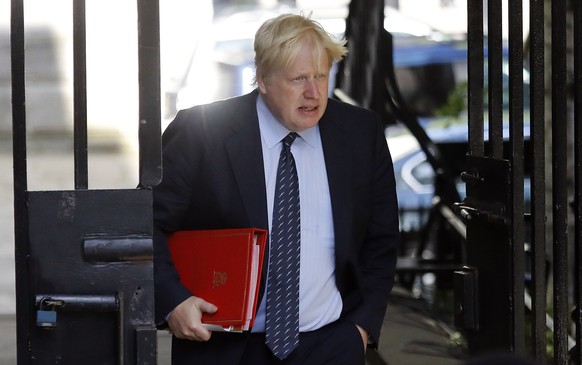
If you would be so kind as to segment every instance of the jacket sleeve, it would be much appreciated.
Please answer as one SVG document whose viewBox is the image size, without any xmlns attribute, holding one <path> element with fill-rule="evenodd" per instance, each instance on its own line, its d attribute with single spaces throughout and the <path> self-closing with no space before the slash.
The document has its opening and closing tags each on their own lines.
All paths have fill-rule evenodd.
<svg viewBox="0 0 582 365">
<path fill-rule="evenodd" d="M 156 324 L 160 327 L 164 327 L 167 316 L 177 305 L 192 295 L 180 282 L 180 278 L 172 262 L 167 242 L 167 235 L 180 229 L 185 215 L 189 208 L 193 178 L 192 173 L 194 161 L 188 152 L 190 144 L 195 143 L 192 134 L 187 115 L 189 113 L 182 110 L 164 132 L 162 157 L 163 167 L 163 175 L 161 183 L 153 188 L 154 244 L 154 276 L 155 298 Z"/>
</svg>

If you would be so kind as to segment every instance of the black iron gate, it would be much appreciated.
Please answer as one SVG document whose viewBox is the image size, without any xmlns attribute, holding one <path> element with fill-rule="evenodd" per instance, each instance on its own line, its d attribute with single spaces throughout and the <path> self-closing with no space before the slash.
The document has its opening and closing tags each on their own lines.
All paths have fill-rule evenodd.
<svg viewBox="0 0 582 365">
<path fill-rule="evenodd" d="M 460 176 L 467 186 L 467 196 L 463 201 L 454 203 L 451 182 L 438 151 L 405 108 L 393 79 L 393 66 L 390 62 L 391 36 L 382 28 L 384 0 L 351 1 L 346 31 L 350 53 L 340 68 L 338 97 L 377 110 L 387 121 L 394 117 L 405 124 L 416 137 L 435 171 L 437 195 L 441 198 L 437 211 L 445 206 L 455 211 L 467 227 L 458 231 L 466 238 L 463 253 L 452 266 L 428 266 L 417 263 L 400 269 L 419 272 L 457 269 L 454 276 L 456 325 L 464 332 L 468 342 L 469 356 L 496 351 L 507 351 L 535 358 L 538 363 L 582 364 L 582 352 L 578 350 L 582 337 L 582 147 L 582 2 L 563 0 L 468 0 L 468 122 L 469 138 L 465 172 Z M 524 70 L 530 71 L 529 89 L 524 88 Z M 509 110 L 504 114 L 503 95 L 509 95 Z M 530 104 L 529 114 L 524 113 L 524 100 Z M 523 34 L 524 24 L 528 24 L 529 34 Z M 508 33 L 507 44 L 502 34 L 505 29 Z M 529 16 L 524 15 L 525 4 L 529 10 Z"/>
<path fill-rule="evenodd" d="M 159 12 L 157 1 L 137 0 L 138 18 L 139 114 L 139 188 L 124 190 L 92 190 L 88 188 L 85 18 L 85 0 L 73 0 L 74 80 L 74 168 L 75 189 L 64 191 L 27 191 L 27 168 L 25 74 L 25 14 L 22 0 L 11 0 L 11 35 L 14 183 L 17 336 L 18 364 L 156 364 L 157 340 L 153 316 L 152 205 L 151 187 L 158 183 L 161 175 L 160 132 Z"/>
<path fill-rule="evenodd" d="M 578 1 L 529 1 L 530 16 L 524 20 L 522 1 L 508 1 L 506 10 L 502 8 L 502 1 L 468 1 L 469 81 L 469 147 L 466 172 L 467 198 L 457 207 L 467 220 L 467 239 L 468 265 L 478 271 L 479 325 L 468 331 L 469 349 L 472 354 L 495 350 L 505 350 L 532 356 L 540 363 L 547 363 L 549 348 L 555 364 L 581 363 L 580 353 L 576 349 L 580 339 L 580 233 L 580 170 L 581 96 L 582 84 L 580 78 L 581 46 L 580 28 L 582 4 Z M 508 120 L 504 120 L 501 107 L 503 94 L 502 45 L 503 13 L 508 19 L 508 76 L 509 109 Z M 529 93 L 524 94 L 524 60 L 531 76 Z M 567 160 L 575 162 L 573 186 L 569 182 Z M 575 254 L 575 265 L 569 264 L 568 251 L 573 245 Z M 529 23 L 528 43 L 524 43 L 523 22 Z M 573 64 L 568 65 L 567 49 L 574 49 Z M 524 116 L 524 99 L 530 101 L 530 114 Z M 509 133 L 508 143 L 504 144 L 503 130 L 506 122 Z M 551 100 L 548 104 L 550 118 L 546 118 L 546 97 L 549 93 Z M 574 227 L 576 235 L 569 241 L 568 227 Z M 530 207 L 523 205 L 526 192 L 530 197 Z M 575 219 L 569 220 L 567 211 L 573 208 Z M 487 70 L 487 88 L 484 93 L 484 70 Z M 575 190 L 574 201 L 569 201 L 568 192 Z M 573 126 L 574 136 L 568 133 L 568 125 Z M 568 15 L 574 27 L 568 31 Z M 530 184 L 524 184 L 524 176 L 529 177 Z M 547 302 L 548 289 L 553 301 Z M 575 70 L 573 75 L 568 76 L 568 70 Z M 549 30 L 552 38 L 546 40 Z M 551 238 L 547 245 L 547 232 Z M 548 270 L 552 279 L 548 282 Z"/>
</svg>

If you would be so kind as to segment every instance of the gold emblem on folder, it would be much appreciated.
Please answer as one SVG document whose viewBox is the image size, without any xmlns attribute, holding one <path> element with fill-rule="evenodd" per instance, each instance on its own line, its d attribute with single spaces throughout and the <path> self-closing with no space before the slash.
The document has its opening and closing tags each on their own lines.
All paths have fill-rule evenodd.
<svg viewBox="0 0 582 365">
<path fill-rule="evenodd" d="M 213 284 L 213 288 L 220 286 L 225 284 L 227 280 L 227 274 L 226 272 L 214 271 Z"/>
</svg>

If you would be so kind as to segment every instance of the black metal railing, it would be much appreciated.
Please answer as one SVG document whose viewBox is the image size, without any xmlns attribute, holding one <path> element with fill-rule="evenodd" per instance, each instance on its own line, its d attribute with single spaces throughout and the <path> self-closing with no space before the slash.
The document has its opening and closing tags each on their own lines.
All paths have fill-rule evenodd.
<svg viewBox="0 0 582 365">
<path fill-rule="evenodd" d="M 464 323 L 468 323 L 469 355 L 501 349 L 535 357 L 537 363 L 582 364 L 582 355 L 578 345 L 582 339 L 582 41 L 582 1 L 544 0 L 468 0 L 467 4 L 468 84 L 468 148 L 467 165 L 473 164 L 476 169 L 464 172 L 468 198 L 453 207 L 459 217 L 463 216 L 467 227 L 467 261 L 462 255 L 459 264 L 467 264 L 470 275 L 462 277 L 461 291 L 479 294 L 480 306 L 472 309 L 470 321 L 460 313 Z M 350 47 L 350 55 L 340 69 L 338 80 L 342 98 L 376 110 L 388 121 L 399 120 L 416 132 L 415 116 L 409 114 L 401 101 L 398 88 L 389 79 L 394 67 L 390 62 L 390 39 L 377 24 L 382 17 L 378 12 L 384 0 L 351 2 L 346 32 Z M 436 171 L 442 162 L 422 131 L 414 134 Z M 436 192 L 448 208 L 450 194 L 437 186 Z M 524 69 L 529 75 L 529 90 L 524 83 Z M 404 269 L 413 272 L 421 268 L 411 264 Z M 479 177 L 478 168 L 489 175 Z M 503 192 L 496 192 L 501 184 Z M 524 34 L 524 25 L 530 30 Z"/>
<path fill-rule="evenodd" d="M 507 8 L 509 71 L 509 151 L 503 151 L 502 127 L 503 119 L 500 109 L 502 93 L 502 4 L 498 1 L 487 1 L 485 10 L 482 1 L 468 1 L 469 81 L 469 154 L 496 159 L 509 156 L 511 185 L 507 215 L 513 277 L 511 295 L 512 310 L 511 341 L 507 348 L 524 355 L 530 348 L 538 363 L 547 363 L 547 332 L 551 333 L 553 348 L 553 360 L 554 364 L 582 363 L 577 344 L 580 340 L 581 317 L 579 313 L 581 286 L 580 231 L 581 217 L 579 193 L 582 181 L 580 147 L 581 82 L 580 78 L 581 46 L 580 37 L 581 2 L 555 1 L 545 10 L 543 1 L 530 1 L 528 44 L 523 43 L 523 2 L 509 0 Z M 524 197 L 523 181 L 525 168 L 530 169 L 531 193 L 531 213 L 524 219 L 523 201 Z M 483 71 L 486 64 L 488 71 L 488 112 L 486 121 L 483 115 Z M 525 286 L 526 257 L 524 249 L 526 231 L 530 231 L 528 263 L 531 279 Z M 530 80 L 530 93 L 524 96 L 523 71 L 524 59 L 528 61 Z M 569 159 L 574 159 L 574 202 L 568 202 L 571 187 L 568 168 Z M 524 97 L 530 99 L 529 128 L 524 122 Z M 574 49 L 573 78 L 568 72 L 568 49 Z M 524 149 L 524 131 L 529 133 L 531 156 L 526 156 Z M 546 97 L 551 93 L 551 116 L 549 122 L 545 113 Z M 547 252 L 551 253 L 551 283 L 547 282 Z M 486 151 L 483 135 L 484 126 L 488 127 L 490 148 Z M 569 37 L 567 15 L 570 11 L 574 32 L 573 37 Z M 546 301 L 548 288 L 552 289 L 551 316 Z M 526 333 L 526 316 L 532 320 L 531 333 Z M 577 235 L 573 239 L 567 235 L 572 226 Z M 573 206 L 575 219 L 569 221 L 569 211 Z M 551 28 L 551 39 L 548 46 L 546 30 Z M 551 165 L 547 163 L 546 151 L 551 151 Z M 573 323 L 576 328 L 575 340 L 570 330 Z M 483 29 L 483 20 L 488 18 L 486 34 Z M 575 251 L 575 260 L 569 260 L 568 254 Z M 547 246 L 547 236 L 551 236 L 551 250 Z M 574 137 L 569 131 L 569 125 L 574 125 Z M 531 166 L 525 166 L 526 159 L 531 159 Z M 573 91 L 570 95 L 568 85 L 573 85 Z M 547 49 L 552 53 L 545 59 Z M 544 75 L 552 75 L 547 81 Z M 575 145 L 574 152 L 568 148 Z M 551 206 L 550 214 L 546 206 Z"/>
</svg>

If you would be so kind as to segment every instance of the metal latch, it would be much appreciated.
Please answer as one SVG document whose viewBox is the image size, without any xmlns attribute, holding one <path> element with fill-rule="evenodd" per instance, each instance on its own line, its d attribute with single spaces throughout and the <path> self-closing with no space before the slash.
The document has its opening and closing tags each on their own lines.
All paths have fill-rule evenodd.
<svg viewBox="0 0 582 365">
<path fill-rule="evenodd" d="M 461 218 L 467 222 L 474 220 L 480 220 L 489 223 L 506 225 L 507 223 L 505 206 L 502 204 L 482 204 L 484 203 L 477 204 L 466 199 L 462 203 L 453 203 L 453 211 L 458 214 Z"/>
</svg>

